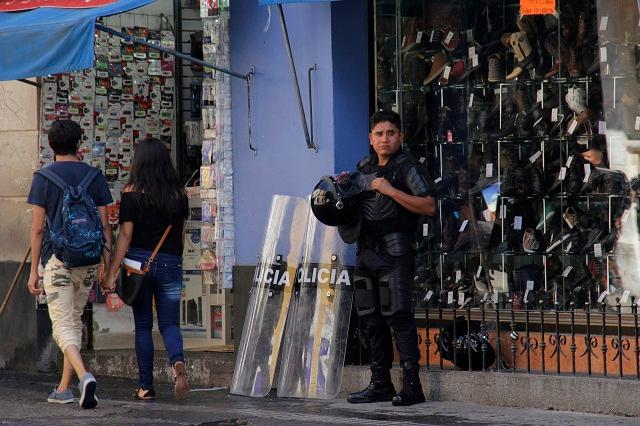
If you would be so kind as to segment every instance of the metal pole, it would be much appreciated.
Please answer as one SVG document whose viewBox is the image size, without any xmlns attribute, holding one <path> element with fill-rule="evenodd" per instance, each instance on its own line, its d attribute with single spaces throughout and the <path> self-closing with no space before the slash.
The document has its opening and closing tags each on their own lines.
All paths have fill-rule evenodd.
<svg viewBox="0 0 640 426">
<path fill-rule="evenodd" d="M 249 79 L 250 73 L 244 75 L 215 65 L 192 57 L 176 50 L 166 48 L 162 46 L 150 43 L 146 41 L 124 33 L 116 31 L 100 24 L 96 23 L 95 27 L 99 30 L 124 39 L 136 44 L 147 46 L 149 48 L 157 50 L 177 57 L 206 67 L 211 68 L 222 73 L 227 74 L 246 81 Z"/>
<path fill-rule="evenodd" d="M 318 149 L 314 142 L 311 140 L 308 127 L 303 104 L 299 85 L 294 61 L 285 20 L 283 9 L 281 4 L 277 4 L 277 8 L 279 15 L 282 30 L 285 41 L 285 45 L 287 52 L 290 66 L 292 73 L 292 81 L 297 98 L 298 107 L 301 119 L 306 142 L 309 149 L 313 149 L 317 151 Z"/>
</svg>

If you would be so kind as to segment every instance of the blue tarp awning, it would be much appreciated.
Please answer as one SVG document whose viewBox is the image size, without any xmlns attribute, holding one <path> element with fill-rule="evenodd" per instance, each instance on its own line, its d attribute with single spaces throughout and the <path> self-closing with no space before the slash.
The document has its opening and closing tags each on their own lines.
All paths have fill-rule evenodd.
<svg viewBox="0 0 640 426">
<path fill-rule="evenodd" d="M 94 59 L 94 42 L 95 22 L 97 18 L 116 14 L 143 6 L 154 0 L 119 0 L 106 6 L 80 9 L 60 8 L 42 8 L 18 12 L 0 12 L 0 80 L 11 80 L 39 76 L 93 67 Z"/>
</svg>

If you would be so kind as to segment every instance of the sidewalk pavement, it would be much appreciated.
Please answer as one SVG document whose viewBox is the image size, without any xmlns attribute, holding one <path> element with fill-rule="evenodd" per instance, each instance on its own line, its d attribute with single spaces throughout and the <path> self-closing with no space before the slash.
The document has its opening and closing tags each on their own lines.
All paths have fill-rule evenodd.
<svg viewBox="0 0 640 426">
<path fill-rule="evenodd" d="M 311 400 L 283 399 L 272 396 L 265 398 L 250 398 L 228 395 L 227 389 L 193 387 L 187 402 L 174 402 L 171 384 L 156 383 L 157 400 L 153 402 L 139 402 L 132 400 L 131 395 L 136 387 L 136 380 L 97 376 L 99 407 L 93 410 L 83 410 L 76 403 L 65 405 L 47 403 L 46 398 L 56 384 L 57 376 L 0 370 L 0 425 L 190 425 L 262 425 L 266 426 L 307 425 L 433 425 L 535 425 L 564 426 L 637 425 L 639 420 L 634 418 L 531 409 L 491 407 L 462 402 L 429 402 L 409 407 L 395 407 L 388 403 L 353 405 L 346 402 L 343 395 L 339 398 L 327 401 Z M 74 387 L 76 400 L 79 394 Z"/>
</svg>

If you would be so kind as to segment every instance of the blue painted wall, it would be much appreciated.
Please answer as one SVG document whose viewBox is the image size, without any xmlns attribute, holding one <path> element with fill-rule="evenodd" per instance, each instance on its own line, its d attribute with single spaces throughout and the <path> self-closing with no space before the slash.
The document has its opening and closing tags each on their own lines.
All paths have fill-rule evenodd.
<svg viewBox="0 0 640 426">
<path fill-rule="evenodd" d="M 314 131 L 319 152 L 307 149 L 299 115 L 277 9 L 272 6 L 270 27 L 264 31 L 269 15 L 267 7 L 258 5 L 258 0 L 236 0 L 231 3 L 230 37 L 232 70 L 246 72 L 252 65 L 257 68 L 251 86 L 253 144 L 258 150 L 256 157 L 249 148 L 248 138 L 246 85 L 240 80 L 232 80 L 232 118 L 234 149 L 234 190 L 236 253 L 236 265 L 253 265 L 258 255 L 272 195 L 283 194 L 306 197 L 321 176 L 352 168 L 358 157 L 367 150 L 366 137 L 368 106 L 367 30 L 366 1 L 352 0 L 337 3 L 289 4 L 283 6 L 306 111 L 308 117 L 307 69 L 315 63 L 319 69 L 313 74 Z M 353 20 L 338 15 L 361 13 Z M 354 135 L 361 132 L 364 124 L 364 133 L 357 142 Z M 345 34 L 359 35 L 345 40 Z"/>
</svg>

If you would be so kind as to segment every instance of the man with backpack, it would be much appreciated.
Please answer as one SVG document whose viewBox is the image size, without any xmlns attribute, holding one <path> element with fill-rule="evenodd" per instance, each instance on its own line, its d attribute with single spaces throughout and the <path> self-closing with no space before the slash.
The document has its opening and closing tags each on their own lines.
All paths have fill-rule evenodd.
<svg viewBox="0 0 640 426">
<path fill-rule="evenodd" d="M 421 165 L 409 154 L 402 150 L 403 134 L 399 115 L 390 111 L 378 111 L 371 117 L 369 140 L 374 152 L 359 162 L 358 168 L 371 190 L 363 192 L 360 201 L 361 222 L 357 245 L 357 262 L 354 274 L 355 294 L 354 302 L 361 321 L 363 332 L 371 352 L 371 381 L 368 387 L 360 391 L 349 394 L 347 400 L 352 403 L 367 403 L 391 400 L 393 405 L 411 405 L 425 401 L 419 377 L 419 353 L 417 332 L 413 309 L 413 296 L 414 256 L 411 246 L 420 215 L 431 216 L 436 214 L 435 186 L 421 169 Z M 403 388 L 397 395 L 389 374 L 393 359 L 392 341 L 389 326 L 393 328 L 403 373 Z"/>
<path fill-rule="evenodd" d="M 27 202 L 33 206 L 31 234 L 30 238 L 32 258 L 28 287 L 31 294 L 37 295 L 45 290 L 53 337 L 64 355 L 64 365 L 60 383 L 48 397 L 48 402 L 69 403 L 74 401 L 70 386 L 74 370 L 79 379 L 80 405 L 84 408 L 94 408 L 98 403 L 95 395 L 96 381 L 93 375 L 86 370 L 80 354 L 82 331 L 81 316 L 93 284 L 97 280 L 100 260 L 103 256 L 107 267 L 110 260 L 109 250 L 111 246 L 112 234 L 107 218 L 106 206 L 113 202 L 105 177 L 100 171 L 78 160 L 77 151 L 82 134 L 78 124 L 70 120 L 60 120 L 52 123 L 48 136 L 49 144 L 55 155 L 54 163 L 38 171 L 34 175 Z M 39 284 L 41 274 L 43 289 Z"/>
</svg>

